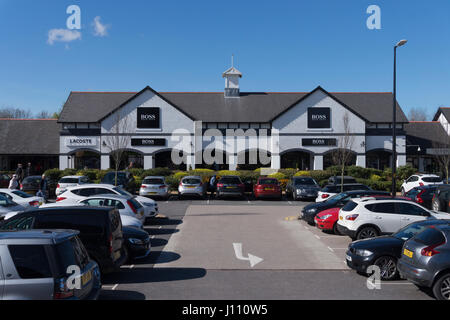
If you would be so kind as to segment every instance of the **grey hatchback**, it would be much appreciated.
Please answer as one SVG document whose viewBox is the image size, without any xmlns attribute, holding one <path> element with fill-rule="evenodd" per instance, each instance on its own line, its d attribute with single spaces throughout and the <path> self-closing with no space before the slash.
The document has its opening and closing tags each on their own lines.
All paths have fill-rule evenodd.
<svg viewBox="0 0 450 320">
<path fill-rule="evenodd" d="M 437 225 L 432 227 L 427 228 L 405 243 L 402 252 L 402 256 L 398 263 L 398 269 L 401 277 L 405 278 L 419 286 L 432 288 L 434 296 L 440 300 L 450 300 L 450 225 Z"/>
<path fill-rule="evenodd" d="M 67 230 L 31 230 L 27 231 L 0 231 L 0 300 L 93 300 L 97 299 L 101 289 L 100 272 L 97 263 L 89 259 L 88 253 L 79 239 L 77 231 Z"/>
</svg>

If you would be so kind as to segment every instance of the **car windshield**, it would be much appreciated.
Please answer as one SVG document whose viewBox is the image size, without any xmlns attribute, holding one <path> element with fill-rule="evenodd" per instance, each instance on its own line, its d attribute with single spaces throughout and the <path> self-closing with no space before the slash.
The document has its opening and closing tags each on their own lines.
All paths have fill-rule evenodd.
<svg viewBox="0 0 450 320">
<path fill-rule="evenodd" d="M 259 182 L 260 185 L 267 184 L 273 184 L 277 185 L 278 184 L 278 180 L 274 179 L 260 179 Z"/>
<path fill-rule="evenodd" d="M 410 239 L 417 234 L 421 232 L 430 225 L 426 224 L 412 224 L 414 225 L 409 225 L 398 231 L 397 233 L 393 234 L 394 237 L 406 241 Z"/>
<path fill-rule="evenodd" d="M 16 203 L 7 198 L 3 196 L 0 196 L 0 206 L 5 207 L 9 207 L 17 205 Z"/>
<path fill-rule="evenodd" d="M 344 192 L 345 193 L 341 193 L 333 196 L 329 198 L 326 202 L 329 203 L 336 203 L 346 198 L 348 198 L 348 194 Z"/>
<path fill-rule="evenodd" d="M 32 196 L 22 191 L 18 190 L 14 190 L 13 192 L 12 190 L 12 193 L 22 198 L 28 199 L 26 198 L 31 198 Z"/>
<path fill-rule="evenodd" d="M 196 178 L 186 178 L 182 180 L 183 185 L 184 184 L 193 185 L 201 184 L 201 180 L 200 180 Z"/>
<path fill-rule="evenodd" d="M 148 178 L 150 179 L 145 179 L 143 180 L 143 184 L 154 185 L 162 185 L 164 184 L 164 180 L 159 178 Z"/>
<path fill-rule="evenodd" d="M 423 181 L 429 183 L 439 183 L 443 181 L 442 178 L 438 177 L 426 177 L 422 178 Z"/>
<path fill-rule="evenodd" d="M 78 184 L 79 180 L 78 178 L 64 178 L 59 181 L 60 184 Z"/>
<path fill-rule="evenodd" d="M 110 172 L 105 175 L 102 181 L 105 182 L 111 183 L 115 181 L 116 177 L 116 176 L 114 172 Z M 127 181 L 126 180 L 126 173 L 122 172 L 118 172 L 117 175 L 117 179 L 119 183 Z"/>
<path fill-rule="evenodd" d="M 135 197 L 132 194 L 126 191 L 119 187 L 115 187 L 112 189 L 121 195 L 129 196 L 130 197 Z"/>
<path fill-rule="evenodd" d="M 241 182 L 239 178 L 235 177 L 226 177 L 222 178 L 219 182 L 219 183 L 224 184 L 241 184 Z"/>
<path fill-rule="evenodd" d="M 317 183 L 314 179 L 310 178 L 297 178 L 295 179 L 294 180 L 294 185 L 317 185 Z"/>
</svg>

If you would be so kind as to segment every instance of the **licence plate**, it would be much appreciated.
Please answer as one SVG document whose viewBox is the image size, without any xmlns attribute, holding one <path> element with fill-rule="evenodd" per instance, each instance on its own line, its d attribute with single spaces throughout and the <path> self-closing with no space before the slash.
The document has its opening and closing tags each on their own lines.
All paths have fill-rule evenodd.
<svg viewBox="0 0 450 320">
<path fill-rule="evenodd" d="M 234 189 L 234 187 L 227 187 L 227 189 Z"/>
<path fill-rule="evenodd" d="M 346 255 L 346 257 L 347 261 L 352 262 L 352 257 L 348 255 Z"/>
<path fill-rule="evenodd" d="M 194 189 L 196 187 L 194 186 L 187 186 L 188 189 Z"/>
<path fill-rule="evenodd" d="M 82 285 L 83 287 L 92 280 L 92 273 L 93 272 L 89 271 L 83 275 L 81 279 Z"/>
<path fill-rule="evenodd" d="M 274 189 L 272 188 L 265 188 L 265 191 L 274 191 Z"/>
<path fill-rule="evenodd" d="M 411 258 L 413 258 L 413 254 L 415 254 L 411 251 L 406 249 L 405 248 L 403 254 L 408 257 Z"/>
<path fill-rule="evenodd" d="M 43 204 L 43 202 L 41 200 L 39 203 L 39 206 L 42 206 Z"/>
<path fill-rule="evenodd" d="M 154 195 L 158 193 L 156 192 L 149 192 L 146 194 L 150 195 Z"/>
</svg>

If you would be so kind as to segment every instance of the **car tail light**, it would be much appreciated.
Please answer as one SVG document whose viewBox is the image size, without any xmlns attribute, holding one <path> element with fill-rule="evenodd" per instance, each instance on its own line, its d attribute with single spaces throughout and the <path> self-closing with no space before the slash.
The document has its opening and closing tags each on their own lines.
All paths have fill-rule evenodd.
<svg viewBox="0 0 450 320">
<path fill-rule="evenodd" d="M 329 194 L 322 194 L 321 198 L 322 196 L 322 199 L 325 199 L 329 197 Z"/>
<path fill-rule="evenodd" d="M 425 190 L 423 190 L 418 194 L 417 194 L 416 198 L 416 202 L 420 204 L 423 204 L 424 202 L 421 196 L 425 193 Z"/>
<path fill-rule="evenodd" d="M 420 186 L 424 186 L 424 183 L 420 182 L 419 184 Z"/>
<path fill-rule="evenodd" d="M 440 253 L 440 252 L 435 250 L 435 248 L 440 246 L 444 244 L 446 242 L 442 242 L 444 243 L 441 243 L 427 247 L 421 250 L 421 255 L 424 256 L 430 257 Z"/>
<path fill-rule="evenodd" d="M 67 281 L 64 277 L 59 279 L 55 280 L 54 291 L 54 298 L 55 300 L 66 299 L 74 296 L 74 290 L 69 289 L 67 285 Z"/>
<path fill-rule="evenodd" d="M 58 190 L 60 187 L 60 185 L 58 183 L 57 186 Z"/>
<path fill-rule="evenodd" d="M 354 221 L 360 216 L 357 214 L 352 215 L 346 216 L 346 220 L 350 221 Z"/>
<path fill-rule="evenodd" d="M 20 184 L 20 189 L 23 190 L 23 184 Z"/>
<path fill-rule="evenodd" d="M 29 202 L 29 205 L 33 207 L 39 207 L 39 201 L 33 201 Z"/>
<path fill-rule="evenodd" d="M 141 189 L 145 189 L 147 187 L 145 185 L 141 185 Z"/>
<path fill-rule="evenodd" d="M 56 200 L 56 202 L 59 202 L 68 199 L 64 197 L 58 197 Z"/>
<path fill-rule="evenodd" d="M 163 185 L 158 188 L 160 189 L 165 189 L 166 187 L 166 185 Z"/>
<path fill-rule="evenodd" d="M 217 185 L 218 188 L 222 188 L 224 185 L 220 183 L 218 184 Z"/>
<path fill-rule="evenodd" d="M 135 207 L 131 201 L 129 200 L 128 199 L 127 203 L 131 209 L 136 215 L 137 213 L 137 211 Z"/>
</svg>

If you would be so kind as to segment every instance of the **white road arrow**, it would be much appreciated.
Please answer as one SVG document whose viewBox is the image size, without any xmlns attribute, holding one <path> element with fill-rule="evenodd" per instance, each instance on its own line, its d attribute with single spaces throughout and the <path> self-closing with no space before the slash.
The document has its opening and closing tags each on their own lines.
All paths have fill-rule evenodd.
<svg viewBox="0 0 450 320">
<path fill-rule="evenodd" d="M 242 245 L 241 243 L 234 243 L 233 245 L 237 259 L 245 261 L 249 261 L 252 268 L 263 261 L 263 259 L 253 255 L 250 254 L 249 253 L 247 258 L 243 256 L 243 252 Z"/>
</svg>

